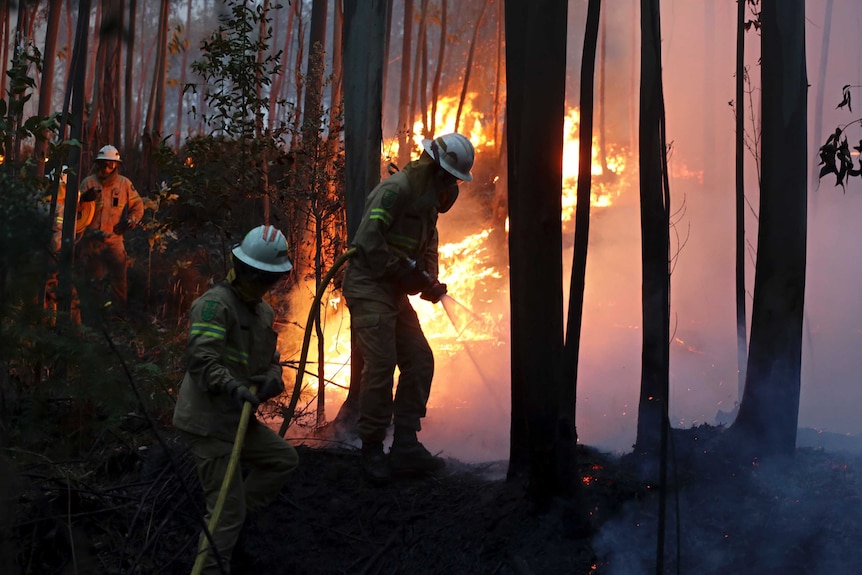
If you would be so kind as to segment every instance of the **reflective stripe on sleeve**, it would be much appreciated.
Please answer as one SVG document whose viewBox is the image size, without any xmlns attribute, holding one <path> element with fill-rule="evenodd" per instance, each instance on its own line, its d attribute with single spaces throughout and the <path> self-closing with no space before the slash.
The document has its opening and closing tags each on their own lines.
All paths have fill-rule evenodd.
<svg viewBox="0 0 862 575">
<path fill-rule="evenodd" d="M 392 215 L 386 210 L 382 208 L 372 208 L 369 218 L 372 220 L 378 220 L 383 222 L 387 227 L 392 223 L 393 219 Z"/>
<path fill-rule="evenodd" d="M 226 346 L 224 352 L 224 358 L 239 363 L 243 365 L 248 365 L 248 353 L 242 351 L 234 347 L 230 346 Z"/>
<path fill-rule="evenodd" d="M 226 335 L 226 329 L 222 326 L 216 324 L 206 323 L 191 323 L 190 335 L 205 335 L 217 339 L 225 339 Z"/>
</svg>

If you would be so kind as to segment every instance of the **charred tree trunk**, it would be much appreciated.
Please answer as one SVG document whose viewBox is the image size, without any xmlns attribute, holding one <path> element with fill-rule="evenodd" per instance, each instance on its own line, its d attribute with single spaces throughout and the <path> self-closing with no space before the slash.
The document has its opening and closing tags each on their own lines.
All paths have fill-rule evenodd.
<svg viewBox="0 0 862 575">
<path fill-rule="evenodd" d="M 61 331 L 68 330 L 72 299 L 72 270 L 74 255 L 74 246 L 77 209 L 78 185 L 81 175 L 82 156 L 80 148 L 72 147 L 66 161 L 72 171 L 79 175 L 68 179 L 64 207 L 64 218 L 58 270 L 58 308 L 63 313 L 59 316 L 66 319 L 58 326 Z M 80 0 L 78 7 L 78 16 L 77 27 L 70 65 L 71 92 L 70 127 L 69 137 L 80 141 L 83 137 L 85 98 L 87 43 L 89 36 L 89 26 L 90 0 Z"/>
<path fill-rule="evenodd" d="M 382 103 L 385 107 L 388 84 L 389 59 L 392 22 L 393 0 L 386 0 L 385 32 L 383 54 L 384 61 L 383 65 L 382 86 L 382 94 L 383 96 Z"/>
<path fill-rule="evenodd" d="M 827 0 L 826 2 L 820 52 L 819 73 L 816 90 L 816 95 L 814 111 L 814 116 L 813 137 L 817 143 L 823 142 L 822 126 L 823 118 L 823 106 L 830 41 L 832 16 L 834 0 Z M 816 187 L 819 182 L 817 165 L 819 160 L 815 157 L 812 161 L 811 178 L 812 187 Z M 815 193 L 811 200 L 816 200 L 817 196 Z"/>
<path fill-rule="evenodd" d="M 566 487 L 557 484 L 555 439 L 560 369 L 563 341 L 561 195 L 566 62 L 566 24 L 567 2 L 559 0 L 535 0 L 529 3 L 516 0 L 507 0 L 505 5 L 507 80 L 508 86 L 531 86 L 530 90 L 510 90 L 507 106 L 508 142 L 508 200 L 510 220 L 509 254 L 510 258 L 512 393 L 511 449 L 508 474 L 510 479 L 528 478 L 530 496 L 542 504 Z"/>
<path fill-rule="evenodd" d="M 364 210 L 366 196 L 380 180 L 380 152 L 382 141 L 382 94 L 387 0 L 344 0 L 344 100 L 346 207 L 348 243 L 352 240 Z M 354 436 L 358 413 L 358 400 L 361 383 L 362 358 L 352 334 L 351 339 L 351 380 L 347 397 L 335 421 Z"/>
<path fill-rule="evenodd" d="M 578 487 L 576 412 L 577 379 L 585 286 L 588 242 L 589 240 L 594 100 L 595 62 L 600 18 L 601 0 L 589 0 L 581 64 L 580 93 L 579 156 L 574 246 L 569 295 L 566 333 L 562 359 L 562 374 L 558 396 L 560 400 L 557 418 L 557 482 L 563 487 L 569 487 L 572 496 L 576 495 Z"/>
<path fill-rule="evenodd" d="M 748 453 L 758 456 L 789 455 L 795 451 L 800 393 L 802 337 L 805 287 L 807 221 L 807 83 L 805 49 L 805 0 L 763 0 L 761 8 L 763 99 L 771 104 L 763 108 L 763 132 L 762 147 L 763 169 L 751 334 L 746 385 L 738 416 L 732 428 L 739 433 Z"/>
<path fill-rule="evenodd" d="M 663 90 L 661 71 L 661 38 L 659 0 L 641 0 L 641 74 L 640 99 L 639 149 L 643 291 L 642 304 L 643 342 L 641 384 L 635 452 L 653 459 L 657 465 L 661 451 L 660 441 L 666 436 L 669 392 L 669 311 L 670 289 L 669 248 L 669 192 L 667 182 Z"/>
<path fill-rule="evenodd" d="M 736 295 L 737 356 L 738 364 L 738 400 L 742 398 L 746 374 L 747 352 L 747 331 L 745 261 L 745 205 L 744 160 L 745 143 L 744 138 L 744 114 L 745 66 L 744 62 L 745 50 L 745 26 L 746 0 L 738 0 L 737 24 L 736 89 L 735 124 L 736 128 L 735 149 L 735 215 L 736 219 L 735 250 L 736 275 L 735 279 Z"/>
</svg>

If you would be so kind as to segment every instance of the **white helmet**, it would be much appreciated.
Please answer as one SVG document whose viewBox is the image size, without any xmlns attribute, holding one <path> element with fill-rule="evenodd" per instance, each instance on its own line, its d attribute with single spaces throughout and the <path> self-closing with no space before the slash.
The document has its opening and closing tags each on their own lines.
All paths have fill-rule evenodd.
<svg viewBox="0 0 862 575">
<path fill-rule="evenodd" d="M 475 153 L 474 148 L 469 139 L 459 133 L 450 133 L 438 137 L 433 140 L 424 139 L 422 143 L 423 149 L 446 171 L 460 180 L 468 182 L 472 180 L 471 170 L 474 162 Z"/>
<path fill-rule="evenodd" d="M 288 257 L 288 243 L 282 232 L 273 226 L 263 225 L 255 228 L 248 232 L 241 243 L 233 248 L 232 253 L 236 258 L 251 267 L 262 271 L 280 273 L 290 271 L 293 267 Z"/>
<path fill-rule="evenodd" d="M 122 163 L 122 160 L 118 151 L 117 148 L 111 145 L 107 145 L 102 147 L 99 151 L 97 156 L 94 160 L 101 160 L 114 161 Z"/>
</svg>

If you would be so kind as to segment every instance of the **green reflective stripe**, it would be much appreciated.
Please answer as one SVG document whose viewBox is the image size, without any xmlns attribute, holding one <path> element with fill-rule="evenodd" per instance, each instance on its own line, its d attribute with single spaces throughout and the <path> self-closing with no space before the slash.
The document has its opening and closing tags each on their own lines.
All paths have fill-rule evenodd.
<svg viewBox="0 0 862 575">
<path fill-rule="evenodd" d="M 190 335 L 206 335 L 218 339 L 225 339 L 226 335 L 226 329 L 222 326 L 216 324 L 206 323 L 191 323 Z"/>
<path fill-rule="evenodd" d="M 419 240 L 416 238 L 393 233 L 388 233 L 386 237 L 387 242 L 397 247 L 409 249 L 414 249 L 418 246 Z"/>
<path fill-rule="evenodd" d="M 242 351 L 236 348 L 230 346 L 226 346 L 224 353 L 225 358 L 244 365 L 248 365 L 248 353 Z"/>
<path fill-rule="evenodd" d="M 392 223 L 393 219 L 392 215 L 386 210 L 382 208 L 372 208 L 369 218 L 373 220 L 378 220 L 382 221 L 386 226 Z"/>
</svg>

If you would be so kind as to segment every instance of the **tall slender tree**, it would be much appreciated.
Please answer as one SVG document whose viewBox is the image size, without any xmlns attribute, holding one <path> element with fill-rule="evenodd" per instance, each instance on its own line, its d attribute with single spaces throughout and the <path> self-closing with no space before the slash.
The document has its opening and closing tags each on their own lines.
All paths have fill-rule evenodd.
<svg viewBox="0 0 862 575">
<path fill-rule="evenodd" d="M 380 180 L 380 153 L 382 142 L 382 117 L 383 79 L 387 0 L 344 0 L 343 54 L 344 62 L 345 194 L 348 241 L 352 240 L 364 210 L 366 196 Z M 358 402 L 363 361 L 351 333 L 351 359 L 349 392 L 335 421 L 349 433 L 355 433 L 355 426 L 358 419 Z"/>
<path fill-rule="evenodd" d="M 566 488 L 558 484 L 555 442 L 561 355 L 563 342 L 561 195 L 565 95 L 567 2 L 563 0 L 507 0 L 505 5 L 507 86 L 530 86 L 529 90 L 510 90 L 507 103 L 508 149 L 508 199 L 510 223 L 509 248 L 510 263 L 512 411 L 509 478 L 528 478 L 530 496 L 542 502 Z"/>
<path fill-rule="evenodd" d="M 45 37 L 45 42 L 42 57 L 42 69 L 38 110 L 38 115 L 43 118 L 48 117 L 53 109 L 55 67 L 59 29 L 62 7 L 62 0 L 49 0 Z M 37 139 L 34 150 L 37 174 L 40 178 L 44 173 L 45 165 L 50 135 L 50 131 L 43 132 L 43 138 Z"/>
<path fill-rule="evenodd" d="M 763 0 L 761 4 L 763 99 L 763 129 L 762 148 L 763 172 L 759 214 L 758 243 L 750 342 L 746 384 L 738 415 L 733 427 L 743 438 L 746 452 L 761 456 L 792 454 L 795 449 L 800 394 L 803 316 L 804 308 L 807 233 L 807 85 L 805 39 L 805 0 Z"/>
<path fill-rule="evenodd" d="M 399 167 L 405 165 L 410 158 L 412 123 L 410 116 L 410 96 L 411 64 L 413 25 L 413 10 L 414 0 L 404 0 L 404 10 L 401 63 L 397 132 L 399 145 L 397 162 Z"/>
<path fill-rule="evenodd" d="M 640 196 L 642 255 L 642 318 L 643 340 L 641 381 L 636 442 L 636 452 L 651 457 L 657 463 L 668 425 L 669 375 L 669 304 L 670 300 L 669 229 L 670 202 L 667 169 L 665 125 L 661 57 L 660 0 L 641 0 L 641 58 L 639 146 Z"/>
<path fill-rule="evenodd" d="M 737 349 L 738 381 L 738 399 L 742 398 L 744 387 L 748 349 L 747 334 L 747 311 L 745 269 L 746 257 L 745 232 L 745 211 L 744 156 L 745 145 L 744 126 L 745 65 L 744 61 L 745 53 L 746 11 L 747 0 L 738 0 L 737 21 L 735 123 L 736 128 L 735 149 L 735 266 Z"/>
<path fill-rule="evenodd" d="M 562 360 L 562 375 L 558 395 L 560 399 L 557 417 L 557 466 L 558 483 L 574 491 L 577 487 L 577 438 L 575 413 L 580 342 L 583 312 L 588 243 L 589 239 L 593 138 L 595 66 L 601 8 L 601 0 L 589 0 L 582 56 L 580 90 L 580 109 L 577 196 L 574 245 L 565 338 Z"/>
</svg>

